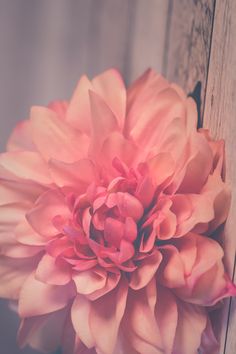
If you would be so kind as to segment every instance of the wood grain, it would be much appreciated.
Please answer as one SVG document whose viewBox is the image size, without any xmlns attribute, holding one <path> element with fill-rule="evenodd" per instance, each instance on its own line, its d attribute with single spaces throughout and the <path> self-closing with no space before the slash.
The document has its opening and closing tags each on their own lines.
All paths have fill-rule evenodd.
<svg viewBox="0 0 236 354">
<path fill-rule="evenodd" d="M 168 35 L 166 39 L 166 49 L 163 70 L 167 77 L 172 81 L 176 82 L 188 92 L 192 92 L 197 82 L 201 82 L 201 114 L 203 111 L 205 90 L 208 66 L 214 10 L 214 0 L 169 0 L 169 10 L 167 28 Z"/>
<path fill-rule="evenodd" d="M 206 100 L 204 118 L 204 126 L 211 129 L 210 130 L 215 138 L 224 138 L 226 146 L 226 180 L 230 183 L 232 191 L 232 201 L 230 214 L 226 224 L 225 230 L 224 245 L 226 252 L 225 263 L 230 274 L 233 278 L 235 263 L 236 242 L 235 231 L 236 199 L 236 166 L 235 161 L 236 139 L 236 49 L 235 45 L 236 31 L 236 2 L 233 0 L 227 0 L 223 1 L 217 0 L 216 4 L 214 26 L 212 40 L 210 60 L 206 96 Z M 221 353 L 228 354 L 236 353 L 236 302 L 234 298 L 230 303 L 231 307 L 227 301 L 224 309 L 223 324 L 221 335 Z"/>
</svg>

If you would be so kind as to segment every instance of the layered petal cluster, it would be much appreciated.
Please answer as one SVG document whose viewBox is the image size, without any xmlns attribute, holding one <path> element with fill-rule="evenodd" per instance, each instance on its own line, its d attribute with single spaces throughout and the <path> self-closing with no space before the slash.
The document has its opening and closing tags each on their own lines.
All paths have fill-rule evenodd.
<svg viewBox="0 0 236 354">
<path fill-rule="evenodd" d="M 29 345 L 47 354 L 60 346 L 64 354 L 194 354 L 202 347 L 204 354 L 216 352 L 217 346 L 207 311 L 224 297 L 236 295 L 236 289 L 225 272 L 222 261 L 223 250 L 215 238 L 216 232 L 226 219 L 230 202 L 230 193 L 221 176 L 224 156 L 224 145 L 222 141 L 213 141 L 206 130 L 197 130 L 197 112 L 195 102 L 178 87 L 150 69 L 127 89 L 118 72 L 112 69 L 105 72 L 90 81 L 86 76 L 82 76 L 70 101 L 56 101 L 47 107 L 32 107 L 30 118 L 18 124 L 10 137 L 6 153 L 0 154 L 0 296 L 17 301 L 21 323 L 18 334 L 19 346 Z"/>
</svg>

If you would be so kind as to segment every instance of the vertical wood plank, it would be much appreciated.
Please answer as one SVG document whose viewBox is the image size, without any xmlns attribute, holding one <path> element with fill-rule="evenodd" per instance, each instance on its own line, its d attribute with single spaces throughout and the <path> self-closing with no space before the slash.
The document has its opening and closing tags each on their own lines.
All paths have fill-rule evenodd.
<svg viewBox="0 0 236 354">
<path fill-rule="evenodd" d="M 168 36 L 166 40 L 166 54 L 164 59 L 163 70 L 169 80 L 174 81 L 181 85 L 187 92 L 192 92 L 197 82 L 201 81 L 201 113 L 203 112 L 204 98 L 208 66 L 214 10 L 214 0 L 169 0 L 169 20 L 167 26 Z"/>
<path fill-rule="evenodd" d="M 226 146 L 226 180 L 230 183 L 232 191 L 232 201 L 230 214 L 225 227 L 224 245 L 226 252 L 225 262 L 229 272 L 233 277 L 235 264 L 236 241 L 235 232 L 236 196 L 236 166 L 235 161 L 236 139 L 236 48 L 235 44 L 236 32 L 236 2 L 233 0 L 227 0 L 223 1 L 217 0 L 216 2 L 215 17 L 210 60 L 207 87 L 204 120 L 204 126 L 210 129 L 215 138 L 224 138 Z M 225 304 L 223 320 L 223 325 L 221 333 L 221 353 L 228 354 L 236 353 L 236 301 L 233 299 Z"/>
</svg>

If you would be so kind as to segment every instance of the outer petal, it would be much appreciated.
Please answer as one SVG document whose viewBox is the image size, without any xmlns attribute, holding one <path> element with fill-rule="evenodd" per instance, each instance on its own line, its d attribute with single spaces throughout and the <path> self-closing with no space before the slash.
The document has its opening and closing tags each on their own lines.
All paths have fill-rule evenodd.
<svg viewBox="0 0 236 354">
<path fill-rule="evenodd" d="M 7 146 L 7 151 L 35 151 L 36 149 L 33 143 L 32 138 L 32 133 L 31 129 L 30 122 L 29 120 L 26 120 L 19 122 L 13 131 L 8 141 Z"/>
<path fill-rule="evenodd" d="M 127 308 L 123 322 L 125 336 L 132 346 L 138 353 L 142 353 L 159 354 L 163 353 L 163 349 L 162 340 L 159 328 L 157 324 L 155 316 L 156 294 L 156 283 L 154 279 L 143 289 L 138 291 L 130 291 L 127 304 Z"/>
<path fill-rule="evenodd" d="M 88 348 L 92 348 L 95 344 L 95 340 L 91 330 L 91 327 L 89 323 L 89 318 L 91 310 L 91 304 L 90 302 L 85 296 L 78 294 L 75 299 L 72 306 L 71 313 L 71 317 L 74 328 L 76 333 L 81 340 Z"/>
<path fill-rule="evenodd" d="M 40 107 L 33 107 L 31 114 L 31 124 L 32 128 L 33 140 L 38 150 L 45 159 L 48 160 L 52 158 L 57 159 L 60 155 L 60 160 L 69 163 L 74 162 L 81 158 L 85 157 L 87 152 L 88 146 L 88 141 L 86 136 L 70 127 L 66 122 L 58 118 L 56 114 L 50 110 L 46 108 Z"/>
<path fill-rule="evenodd" d="M 92 139 L 90 149 L 90 154 L 94 155 L 96 156 L 99 152 L 105 139 L 113 132 L 118 130 L 118 124 L 115 116 L 108 106 L 106 104 L 97 94 L 92 91 L 89 92 L 91 110 L 92 132 Z"/>
<path fill-rule="evenodd" d="M 48 284 L 57 285 L 64 285 L 68 283 L 71 279 L 71 273 L 70 266 L 64 260 L 60 259 L 61 258 L 56 259 L 47 254 L 45 254 L 39 263 L 36 271 L 35 276 L 38 280 L 44 282 Z"/>
<path fill-rule="evenodd" d="M 38 197 L 41 194 L 45 191 L 44 187 L 37 184 L 26 181 L 19 180 L 19 181 L 10 180 L 6 180 L 2 179 L 1 181 L 0 179 L 0 193 L 1 197 L 0 201 L 0 205 L 8 204 L 12 203 L 25 201 L 34 202 Z"/>
<path fill-rule="evenodd" d="M 112 291 L 101 298 L 91 303 L 91 310 L 89 319 L 89 323 L 94 340 L 95 340 L 96 346 L 103 354 L 108 354 L 112 353 L 115 347 L 117 340 L 120 323 L 125 311 L 127 294 L 128 290 L 128 286 L 124 280 L 121 280 L 117 288 Z"/>
<path fill-rule="evenodd" d="M 33 208 L 30 209 L 27 214 L 26 217 L 29 223 L 36 232 L 43 236 L 48 237 L 56 236 L 59 232 L 54 225 L 53 220 L 54 222 L 54 217 L 58 216 L 62 216 L 65 221 L 71 216 L 69 209 L 65 203 L 64 197 L 61 193 L 56 190 L 50 190 L 45 193 L 38 199 Z"/>
<path fill-rule="evenodd" d="M 91 132 L 91 118 L 89 98 L 89 91 L 93 88 L 91 83 L 85 75 L 80 79 L 75 91 L 69 104 L 66 116 L 66 120 L 70 125 L 79 130 L 88 134 Z"/>
<path fill-rule="evenodd" d="M 127 115 L 125 129 L 125 134 L 128 135 L 131 130 L 137 123 L 140 117 L 137 113 L 145 105 L 151 101 L 163 90 L 167 88 L 169 85 L 168 81 L 164 79 L 161 75 L 156 74 L 154 70 L 148 69 L 145 73 L 132 84 L 129 88 L 127 94 Z"/>
<path fill-rule="evenodd" d="M 164 152 L 166 153 L 160 153 L 148 160 L 148 165 L 153 182 L 155 186 L 159 186 L 173 175 L 175 166 L 175 162 L 169 152 Z"/>
<path fill-rule="evenodd" d="M 22 320 L 18 333 L 18 342 L 21 348 L 28 344 L 33 348 L 40 351 L 44 353 L 48 353 L 56 350 L 60 346 L 61 342 L 61 337 L 63 333 L 65 320 L 67 313 L 67 309 L 62 309 L 64 310 L 57 311 L 47 315 L 33 317 Z"/>
<path fill-rule="evenodd" d="M 173 349 L 174 339 L 175 337 L 178 318 L 178 311 L 175 297 L 169 290 L 163 287 L 158 286 L 157 291 L 157 302 L 155 310 L 155 314 L 157 323 L 160 331 L 160 333 L 165 351 L 165 354 L 171 354 Z"/>
<path fill-rule="evenodd" d="M 220 225 L 225 221 L 228 215 L 231 201 L 231 194 L 229 186 L 223 182 L 221 176 L 216 172 L 212 175 L 210 175 L 206 184 L 203 188 L 202 193 L 209 197 L 213 202 L 214 215 L 214 219 L 210 223 L 208 232 L 212 232 Z"/>
<path fill-rule="evenodd" d="M 151 102 L 147 105 L 143 105 L 138 112 L 135 113 L 140 117 L 137 123 L 133 128 L 130 133 L 135 142 L 141 147 L 144 153 L 143 158 L 148 155 L 153 149 L 153 155 L 157 154 L 157 152 L 163 152 L 170 151 L 170 144 L 173 143 L 173 137 L 176 144 L 178 138 L 178 143 L 172 151 L 174 154 L 178 151 L 182 149 L 185 144 L 186 136 L 186 131 L 184 125 L 185 108 L 183 102 L 175 91 L 169 88 L 162 92 Z M 163 115 L 166 116 L 164 120 L 162 119 Z M 181 149 L 178 148 L 180 145 Z"/>
<path fill-rule="evenodd" d="M 199 133 L 193 132 L 189 139 L 190 147 L 189 156 L 186 160 L 186 164 L 183 168 L 185 171 L 185 175 L 182 181 L 178 191 L 180 193 L 198 193 L 207 180 L 212 168 L 213 158 L 212 152 L 206 138 Z"/>
<path fill-rule="evenodd" d="M 207 325 L 201 339 L 201 344 L 200 351 L 204 353 L 205 354 L 218 354 L 219 352 L 219 344 L 214 334 L 210 319 L 208 317 L 207 324 Z"/>
<path fill-rule="evenodd" d="M 85 191 L 87 186 L 91 183 L 97 181 L 97 174 L 95 168 L 95 166 L 90 159 L 82 159 L 73 163 L 65 163 L 54 159 L 49 161 L 49 166 L 52 178 L 55 183 L 60 187 L 66 186 L 70 186 L 77 190 Z"/>
<path fill-rule="evenodd" d="M 191 254 L 188 250 L 189 243 L 187 247 L 188 239 L 192 241 L 193 246 L 196 250 L 194 263 L 190 258 L 190 264 L 192 264 L 192 268 L 189 273 L 185 274 L 185 284 L 175 289 L 175 293 L 183 300 L 203 306 L 213 305 L 221 299 L 228 296 L 232 296 L 236 294 L 236 288 L 230 281 L 225 273 L 222 261 L 223 251 L 218 242 L 206 237 L 195 234 L 190 234 L 182 238 L 174 241 L 175 245 L 180 251 L 179 255 L 185 264 L 183 268 L 187 269 L 186 265 Z M 191 256 L 195 256 L 193 252 Z M 209 288 L 209 283 L 212 286 Z"/>
<path fill-rule="evenodd" d="M 180 256 L 176 248 L 171 245 L 161 246 L 160 250 L 162 254 L 163 258 L 163 260 L 159 268 L 157 278 L 160 283 L 165 286 L 171 288 L 179 287 L 184 285 L 185 283 L 184 265 Z"/>
<path fill-rule="evenodd" d="M 0 155 L 0 165 L 9 172 L 15 176 L 21 179 L 28 180 L 42 184 L 48 184 L 52 183 L 47 165 L 40 155 L 36 152 L 30 151 L 31 152 L 25 151 L 20 151 L 16 152 L 12 152 L 4 153 Z"/>
<path fill-rule="evenodd" d="M 118 158 L 129 166 L 133 165 L 135 160 L 135 155 L 136 157 L 138 147 L 131 141 L 123 137 L 123 135 L 119 132 L 115 131 L 108 136 L 104 142 L 102 146 L 100 159 L 103 163 L 108 168 L 108 172 L 110 173 L 112 163 L 114 160 L 114 158 Z"/>
<path fill-rule="evenodd" d="M 32 204 L 28 202 L 19 202 L 17 203 L 12 203 L 0 206 L 0 232 L 5 232 L 9 231 L 12 232 L 18 223 L 25 219 L 25 214 Z"/>
<path fill-rule="evenodd" d="M 196 354 L 198 349 L 200 346 L 202 334 L 206 327 L 207 322 L 207 318 L 204 309 L 200 307 L 182 302 L 178 302 L 178 321 L 175 339 L 174 346 L 173 354 Z"/>
<path fill-rule="evenodd" d="M 119 72 L 115 69 L 111 69 L 104 72 L 92 80 L 92 83 L 96 93 L 100 95 L 110 108 L 117 118 L 118 121 L 121 128 L 123 128 L 126 111 L 126 91 L 123 80 Z"/>
<path fill-rule="evenodd" d="M 51 101 L 53 102 L 49 103 L 48 108 L 49 108 L 56 113 L 59 118 L 63 120 L 65 119 L 66 114 L 68 106 L 68 102 L 66 101 Z"/>
<path fill-rule="evenodd" d="M 20 291 L 22 285 L 26 279 L 31 273 L 36 266 L 39 258 L 16 259 L 2 256 L 0 258 L 0 276 L 1 280 L 0 285 L 0 296 L 4 298 L 18 299 Z"/>
<path fill-rule="evenodd" d="M 214 216 L 214 206 L 213 204 L 214 200 L 205 194 L 177 194 L 172 198 L 173 204 L 171 209 L 177 217 L 177 221 L 178 225 L 175 235 L 177 238 L 186 234 L 190 231 L 194 229 L 197 224 L 202 224 L 207 223 L 213 220 Z"/>
<path fill-rule="evenodd" d="M 46 244 L 47 240 L 34 231 L 27 221 L 27 220 L 24 219 L 18 224 L 14 230 L 14 234 L 15 238 L 20 244 L 32 246 L 41 246 Z"/>
<path fill-rule="evenodd" d="M 22 245 L 18 243 L 14 243 L 16 244 L 7 244 L 2 246 L 1 249 L 1 255 L 6 255 L 4 256 L 15 258 L 26 258 L 35 256 L 42 251 L 43 251 L 44 248 L 41 246 L 34 246 Z"/>
<path fill-rule="evenodd" d="M 43 283 L 35 279 L 35 276 L 33 272 L 27 279 L 23 285 L 20 293 L 19 302 L 19 306 L 18 310 L 21 317 L 28 317 L 37 316 L 54 312 L 63 308 L 68 304 L 70 300 L 75 294 L 74 287 L 70 284 L 64 286 L 60 286 L 50 285 Z"/>
</svg>

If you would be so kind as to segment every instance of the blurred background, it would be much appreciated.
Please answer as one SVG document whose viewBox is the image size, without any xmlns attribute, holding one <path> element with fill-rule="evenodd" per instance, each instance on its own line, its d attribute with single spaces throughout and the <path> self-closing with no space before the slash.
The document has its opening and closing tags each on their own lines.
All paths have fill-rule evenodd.
<svg viewBox="0 0 236 354">
<path fill-rule="evenodd" d="M 81 74 L 86 73 L 90 78 L 112 66 L 119 69 L 128 84 L 150 66 L 163 73 L 165 65 L 164 49 L 165 45 L 165 34 L 167 23 L 168 1 L 158 0 L 11 0 L 0 0 L 0 151 L 4 151 L 5 144 L 10 133 L 17 121 L 27 118 L 31 105 L 45 105 L 52 100 L 60 98 L 69 99 Z M 32 354 L 37 352 L 27 348 L 21 351 L 17 348 L 16 337 L 18 323 L 17 316 L 8 309 L 6 301 L 0 300 L 0 354 Z"/>
<path fill-rule="evenodd" d="M 124 76 L 126 83 L 129 83 L 150 66 L 162 72 L 163 62 L 164 35 L 166 27 L 166 18 L 168 1 L 154 0 L 82 0 L 0 0 L 0 105 L 1 109 L 0 128 L 0 147 L 2 151 L 9 133 L 17 121 L 27 117 L 31 105 L 46 105 L 49 101 L 59 98 L 69 98 L 81 74 L 85 73 L 91 77 L 110 67 L 117 67 Z"/>
</svg>

